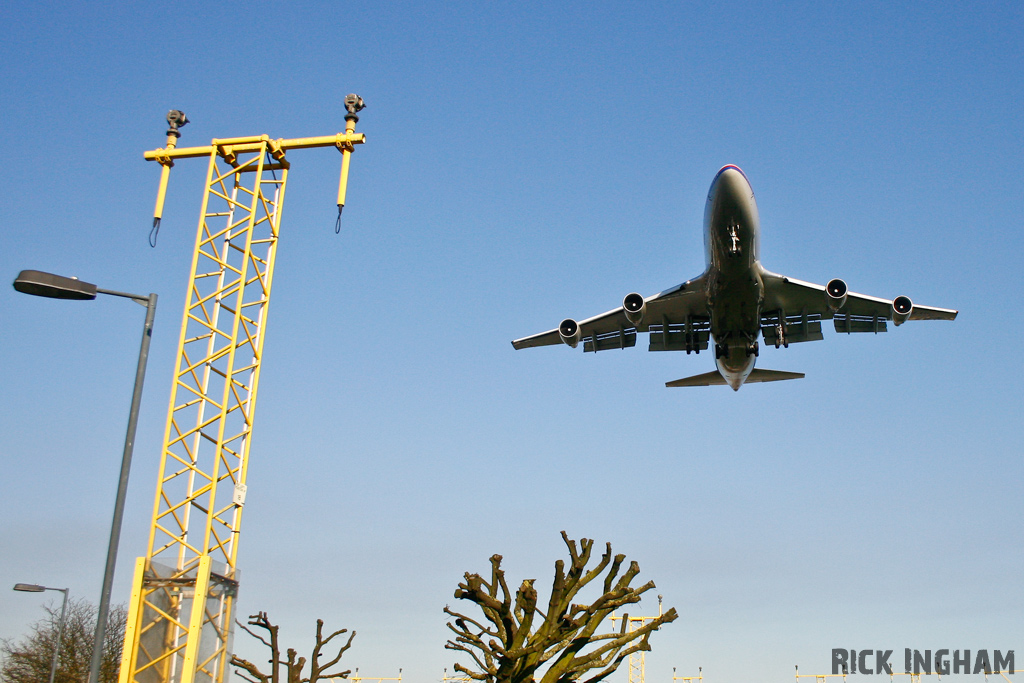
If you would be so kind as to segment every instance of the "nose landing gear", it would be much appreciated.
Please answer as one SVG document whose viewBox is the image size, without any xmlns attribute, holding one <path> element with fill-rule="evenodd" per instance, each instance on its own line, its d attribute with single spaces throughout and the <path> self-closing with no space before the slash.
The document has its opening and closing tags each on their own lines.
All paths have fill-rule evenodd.
<svg viewBox="0 0 1024 683">
<path fill-rule="evenodd" d="M 741 255 L 741 247 L 740 238 L 738 232 L 740 226 L 734 223 L 728 226 L 728 234 L 730 242 L 728 249 L 729 255 L 734 257 Z"/>
</svg>

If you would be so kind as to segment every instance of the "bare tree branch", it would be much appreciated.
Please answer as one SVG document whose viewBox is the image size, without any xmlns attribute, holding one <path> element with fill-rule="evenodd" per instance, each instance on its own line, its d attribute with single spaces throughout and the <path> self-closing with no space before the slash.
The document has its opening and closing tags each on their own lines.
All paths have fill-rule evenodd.
<svg viewBox="0 0 1024 683">
<path fill-rule="evenodd" d="M 356 634 L 353 630 L 346 643 L 342 645 L 336 655 L 326 664 L 320 665 L 319 660 L 321 649 L 337 636 L 348 632 L 348 629 L 341 629 L 329 635 L 326 639 L 322 638 L 323 620 L 317 620 L 316 644 L 311 659 L 311 674 L 309 679 L 310 683 L 315 683 L 319 678 L 324 677 L 346 678 L 352 671 L 348 670 L 343 672 L 329 673 L 328 669 L 337 664 L 343 655 L 351 646 L 352 641 Z"/>
<path fill-rule="evenodd" d="M 247 677 L 240 671 L 236 670 L 236 674 L 249 681 L 259 681 L 259 683 L 267 683 L 270 677 L 264 674 L 252 663 L 246 660 L 233 655 L 231 660 L 231 664 L 242 669 L 250 674 L 252 678 Z"/>
<path fill-rule="evenodd" d="M 281 660 L 278 637 L 279 627 L 269 622 L 265 611 L 251 616 L 248 625 L 266 630 L 269 634 L 269 641 L 240 623 L 236 622 L 248 633 L 268 647 L 271 652 L 271 674 L 264 674 L 253 663 L 232 655 L 231 664 L 237 668 L 236 673 L 250 683 L 279 683 L 279 666 L 284 664 L 286 671 L 286 683 L 315 683 L 322 678 L 348 678 L 350 670 L 332 672 L 328 670 L 337 664 L 351 645 L 356 632 L 352 632 L 345 643 L 339 647 L 338 653 L 325 663 L 321 663 L 320 659 L 323 649 L 331 640 L 348 632 L 348 629 L 340 629 L 323 638 L 323 620 L 317 620 L 316 639 L 310 661 L 310 674 L 307 679 L 302 676 L 303 670 L 307 661 L 305 657 L 298 657 L 295 649 L 289 648 L 286 652 L 286 659 Z M 246 676 L 242 671 L 246 672 L 251 676 Z"/>
</svg>

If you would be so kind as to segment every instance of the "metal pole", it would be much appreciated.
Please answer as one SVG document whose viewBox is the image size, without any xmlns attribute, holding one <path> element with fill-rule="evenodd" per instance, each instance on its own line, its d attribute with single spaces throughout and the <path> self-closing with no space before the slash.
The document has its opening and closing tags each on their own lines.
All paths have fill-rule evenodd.
<svg viewBox="0 0 1024 683">
<path fill-rule="evenodd" d="M 89 683 L 98 683 L 102 659 L 111 592 L 130 470 L 144 380 L 157 301 L 157 296 L 154 292 L 145 298 L 97 288 L 97 292 L 118 296 L 126 296 L 140 302 L 145 302 L 147 309 L 125 442 L 108 549 L 100 601 L 98 609 L 92 656 L 90 666 Z"/>
<path fill-rule="evenodd" d="M 58 665 L 60 651 L 65 623 L 66 610 L 68 597 L 69 588 L 63 589 L 47 589 L 50 590 L 58 590 L 64 593 L 64 596 L 56 644 L 54 650 L 49 679 L 49 683 L 54 683 L 56 670 Z"/>
</svg>

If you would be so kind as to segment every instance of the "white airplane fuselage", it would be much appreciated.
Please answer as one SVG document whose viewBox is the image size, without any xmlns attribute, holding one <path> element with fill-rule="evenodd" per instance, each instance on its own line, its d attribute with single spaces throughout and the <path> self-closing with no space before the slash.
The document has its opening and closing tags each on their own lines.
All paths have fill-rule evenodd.
<svg viewBox="0 0 1024 683">
<path fill-rule="evenodd" d="M 706 263 L 705 287 L 711 319 L 711 335 L 715 343 L 716 366 L 726 382 L 735 390 L 747 379 L 754 367 L 758 350 L 757 340 L 760 333 L 761 308 L 764 300 L 764 287 L 759 259 L 759 216 L 752 188 L 743 172 L 736 166 L 728 165 L 721 169 L 712 182 L 706 202 L 704 220 Z"/>
</svg>

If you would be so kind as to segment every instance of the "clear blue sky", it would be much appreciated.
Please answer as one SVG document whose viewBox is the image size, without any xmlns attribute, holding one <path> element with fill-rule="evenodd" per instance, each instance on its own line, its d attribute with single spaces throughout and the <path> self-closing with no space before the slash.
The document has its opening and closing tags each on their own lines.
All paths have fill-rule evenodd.
<svg viewBox="0 0 1024 683">
<path fill-rule="evenodd" d="M 827 670 L 831 648 L 1024 648 L 1021 516 L 1022 334 L 1024 9 L 1012 2 L 367 3 L 11 3 L 0 10 L 2 180 L 0 275 L 10 281 L 24 267 L 71 275 L 114 289 L 161 295 L 114 595 L 127 601 L 131 561 L 145 545 L 204 169 L 196 160 L 175 166 L 158 248 L 146 241 L 159 172 L 141 153 L 163 145 L 167 109 L 187 111 L 182 146 L 250 133 L 284 137 L 331 134 L 344 128 L 342 97 L 356 91 L 369 103 L 358 125 L 369 140 L 354 156 L 343 233 L 333 231 L 339 155 L 329 150 L 295 151 L 268 334 L 240 552 L 242 615 L 265 609 L 299 650 L 308 649 L 317 617 L 359 631 L 346 661 L 363 674 L 435 682 L 453 662 L 442 612 L 464 570 L 485 571 L 490 554 L 503 553 L 510 579 L 535 578 L 545 587 L 563 550 L 558 531 L 608 542 L 637 561 L 681 618 L 654 636 L 646 670 L 652 683 L 704 669 L 709 683 L 787 682 L 796 663 L 808 674 Z M 143 311 L 128 301 L 64 302 L 28 298 L 0 287 L 0 637 L 16 637 L 41 614 L 42 599 L 5 588 L 20 581 L 70 587 L 73 595 L 97 600 Z M 663 382 L 712 369 L 711 358 L 633 350 L 593 355 L 560 347 L 514 352 L 509 340 L 613 308 L 631 290 L 649 295 L 702 272 L 702 203 L 714 173 L 727 162 L 742 166 L 758 195 L 766 268 L 818 283 L 842 276 L 854 291 L 961 310 L 955 323 L 911 323 L 880 337 L 826 334 L 826 341 L 761 353 L 760 367 L 806 372 L 805 380 L 746 387 L 666 390 Z M 250 658 L 263 656 L 239 633 L 235 644 Z"/>
</svg>

